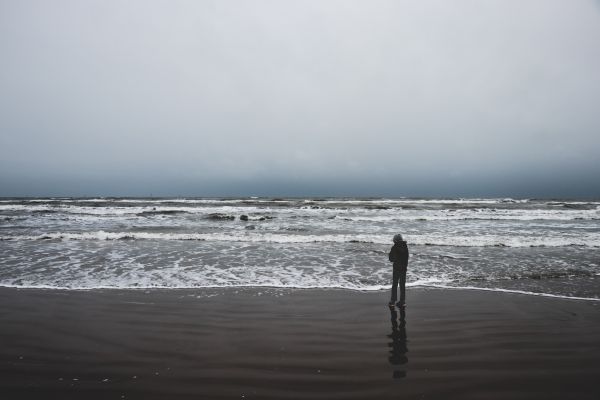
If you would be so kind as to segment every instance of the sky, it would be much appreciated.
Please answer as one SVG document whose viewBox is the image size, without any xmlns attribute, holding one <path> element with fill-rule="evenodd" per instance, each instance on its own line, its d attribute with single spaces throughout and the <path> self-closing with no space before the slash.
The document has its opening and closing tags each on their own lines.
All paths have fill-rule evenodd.
<svg viewBox="0 0 600 400">
<path fill-rule="evenodd" d="M 284 1 L 77 0 L 65 1 L 0 0 L 0 196 L 291 196 L 600 197 L 600 1 L 584 0 L 379 1 Z"/>
</svg>

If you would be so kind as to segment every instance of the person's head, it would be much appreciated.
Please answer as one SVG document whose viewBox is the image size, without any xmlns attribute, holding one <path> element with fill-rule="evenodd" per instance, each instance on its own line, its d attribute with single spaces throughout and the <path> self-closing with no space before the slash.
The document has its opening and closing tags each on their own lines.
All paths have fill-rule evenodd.
<svg viewBox="0 0 600 400">
<path fill-rule="evenodd" d="M 399 243 L 403 241 L 403 238 L 401 234 L 396 234 L 393 238 L 393 242 L 395 243 Z"/>
</svg>

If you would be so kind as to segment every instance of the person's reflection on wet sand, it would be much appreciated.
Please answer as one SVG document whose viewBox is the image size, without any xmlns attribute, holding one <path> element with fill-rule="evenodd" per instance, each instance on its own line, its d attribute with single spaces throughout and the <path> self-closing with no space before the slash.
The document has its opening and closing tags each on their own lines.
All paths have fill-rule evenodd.
<svg viewBox="0 0 600 400">
<path fill-rule="evenodd" d="M 405 365 L 408 361 L 406 354 L 408 351 L 407 345 L 406 322 L 406 314 L 405 309 L 401 308 L 399 311 L 394 307 L 390 307 L 392 330 L 391 334 L 386 335 L 393 340 L 387 345 L 391 348 L 388 359 L 393 368 L 393 379 L 401 379 L 407 376 Z M 400 319 L 398 319 L 398 314 L 400 314 Z"/>
</svg>

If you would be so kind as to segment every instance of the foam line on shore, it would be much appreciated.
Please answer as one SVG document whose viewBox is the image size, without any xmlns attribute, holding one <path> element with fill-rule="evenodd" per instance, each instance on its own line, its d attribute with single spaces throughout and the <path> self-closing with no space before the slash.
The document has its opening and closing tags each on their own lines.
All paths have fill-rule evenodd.
<svg viewBox="0 0 600 400">
<path fill-rule="evenodd" d="M 517 294 L 536 296 L 554 298 L 567 299 L 571 300 L 594 301 L 600 301 L 600 298 L 594 298 L 571 296 L 560 295 L 544 293 L 525 291 L 513 289 L 493 288 L 489 288 L 470 286 L 452 286 L 436 284 L 422 284 L 414 287 L 430 287 L 444 289 L 467 290 L 472 290 L 494 292 L 499 292 Z"/>
<path fill-rule="evenodd" d="M 52 290 L 75 291 L 112 290 L 134 291 L 147 290 L 189 290 L 212 289 L 250 289 L 254 288 L 261 289 L 300 290 L 345 290 L 361 292 L 385 291 L 390 289 L 387 286 L 383 287 L 380 286 L 372 288 L 354 288 L 342 286 L 294 286 L 252 285 L 231 285 L 221 286 L 217 285 L 197 286 L 150 286 L 128 287 L 103 286 L 85 287 L 68 287 L 44 285 L 13 285 L 0 283 L 0 288 L 7 288 L 29 290 Z M 600 298 L 578 297 L 526 291 L 510 289 L 496 288 L 488 288 L 469 286 L 452 286 L 436 284 L 431 284 L 418 283 L 414 284 L 407 284 L 407 287 L 420 288 L 430 288 L 460 290 L 469 290 L 515 294 L 561 299 L 598 302 Z"/>
</svg>

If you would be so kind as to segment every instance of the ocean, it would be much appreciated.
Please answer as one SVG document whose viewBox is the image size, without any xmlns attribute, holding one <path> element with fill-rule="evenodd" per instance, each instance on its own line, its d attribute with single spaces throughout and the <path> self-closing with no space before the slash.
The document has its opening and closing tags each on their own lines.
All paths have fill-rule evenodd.
<svg viewBox="0 0 600 400">
<path fill-rule="evenodd" d="M 457 288 L 514 292 L 532 295 L 600 300 L 600 201 L 513 199 L 327 198 L 0 198 L 0 287 L 83 290 L 112 289 L 257 287 L 274 288 L 338 288 L 365 291 L 388 290 L 391 282 L 391 265 L 387 258 L 394 234 L 401 233 L 408 243 L 410 255 L 406 286 Z"/>
</svg>

